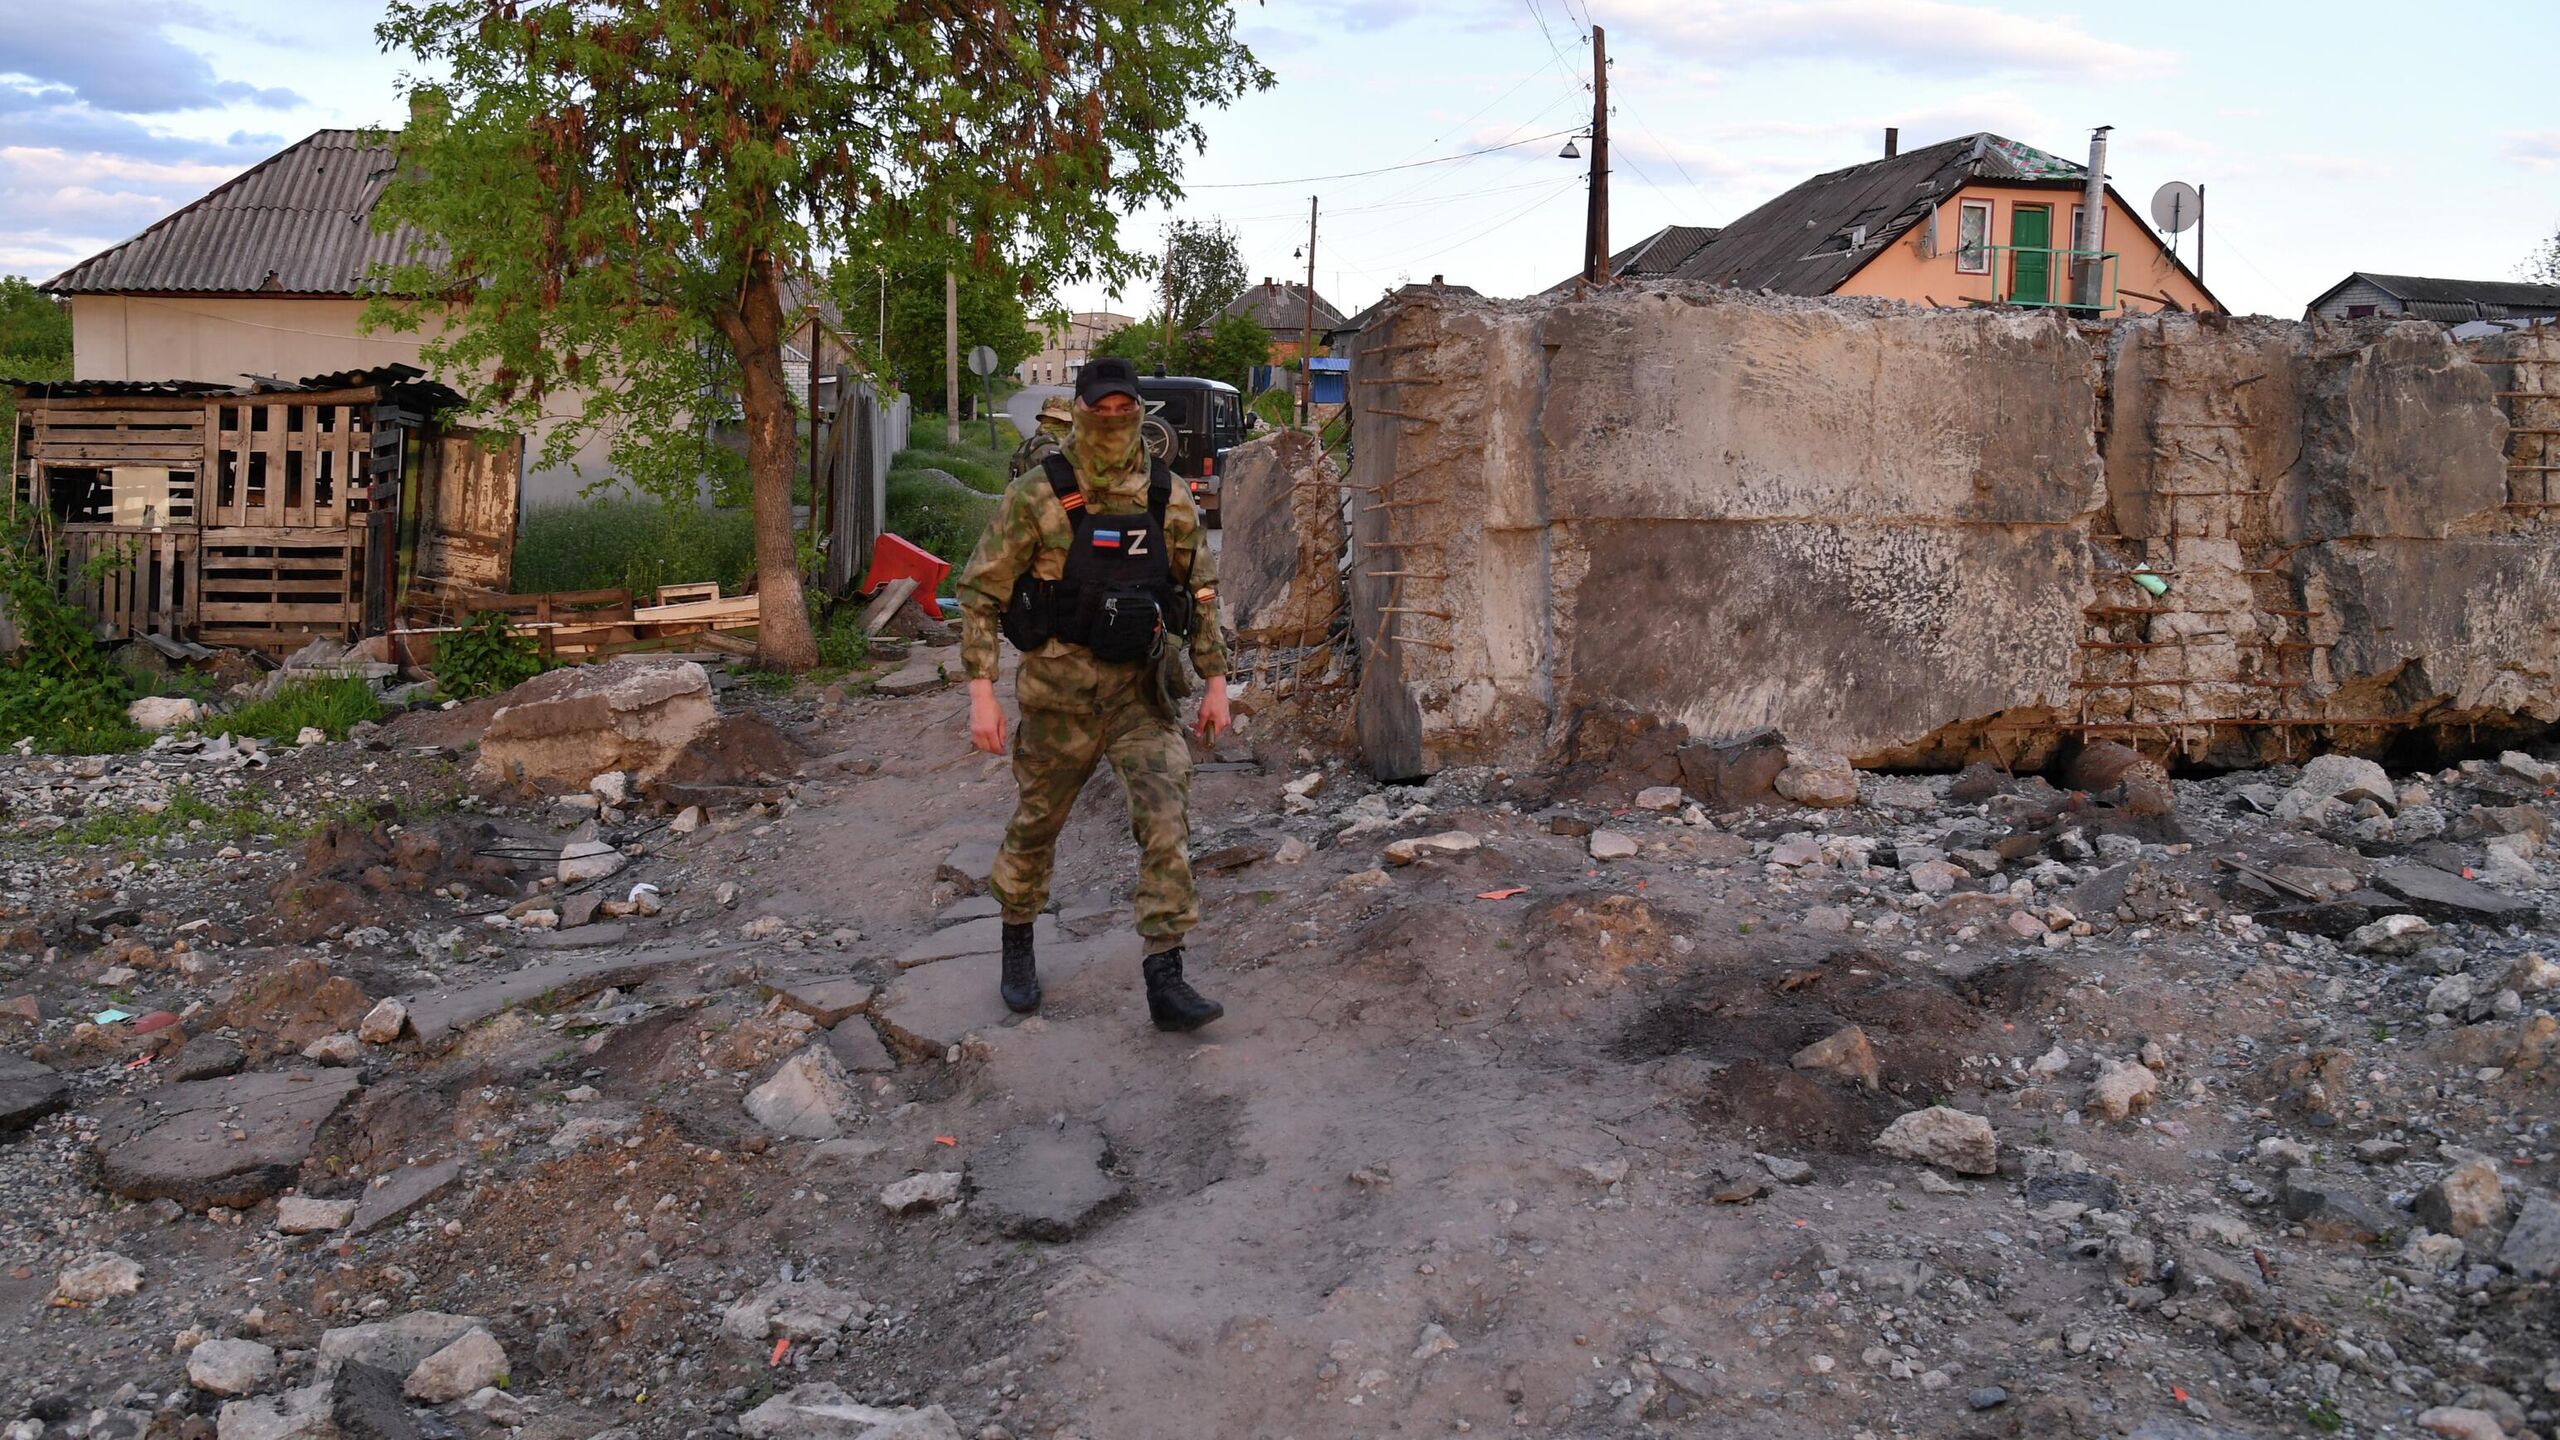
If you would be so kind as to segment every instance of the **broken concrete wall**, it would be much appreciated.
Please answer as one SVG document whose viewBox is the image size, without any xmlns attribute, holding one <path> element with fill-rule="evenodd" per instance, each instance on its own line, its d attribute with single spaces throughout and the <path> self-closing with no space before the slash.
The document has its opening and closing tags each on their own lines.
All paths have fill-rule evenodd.
<svg viewBox="0 0 2560 1440">
<path fill-rule="evenodd" d="M 1227 621 L 1247 646 L 1311 646 L 1325 643 L 1341 612 L 1338 563 L 1343 541 L 1339 472 L 1304 431 L 1281 431 L 1230 450 L 1223 458 L 1219 508 L 1225 534 L 1220 553 L 1219 583 Z"/>
<path fill-rule="evenodd" d="M 1401 777 L 1469 761 L 1533 765 L 1590 755 L 1633 720 L 1714 738 L 1765 725 L 1871 765 L 2043 760 L 2074 741 L 2106 735 L 2230 764 L 2290 752 L 2311 733 L 2368 749 L 2406 726 L 2547 718 L 2560 709 L 2552 631 L 2554 551 L 2535 510 L 2516 508 L 2510 431 L 2516 371 L 2559 372 L 2520 352 L 2551 337 L 2502 337 L 2504 372 L 2419 323 L 2328 327 L 2176 316 L 2098 326 L 2049 312 L 1923 310 L 1878 302 L 1811 302 L 1666 286 L 1583 299 L 1494 302 L 1421 296 L 1395 307 L 1357 346 L 1350 594 L 1361 657 L 1360 736 L 1375 771 Z"/>
</svg>

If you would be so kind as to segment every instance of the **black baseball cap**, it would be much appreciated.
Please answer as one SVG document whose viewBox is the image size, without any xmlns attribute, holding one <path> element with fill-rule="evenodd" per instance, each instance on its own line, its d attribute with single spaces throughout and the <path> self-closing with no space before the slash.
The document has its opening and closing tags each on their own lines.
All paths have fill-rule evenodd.
<svg viewBox="0 0 2560 1440">
<path fill-rule="evenodd" d="M 1143 401 L 1138 385 L 1138 372 L 1132 361 L 1118 357 L 1102 357 L 1089 360 L 1078 370 L 1074 394 L 1080 404 L 1091 408 L 1103 397 L 1113 394 L 1126 395 L 1134 401 Z"/>
</svg>

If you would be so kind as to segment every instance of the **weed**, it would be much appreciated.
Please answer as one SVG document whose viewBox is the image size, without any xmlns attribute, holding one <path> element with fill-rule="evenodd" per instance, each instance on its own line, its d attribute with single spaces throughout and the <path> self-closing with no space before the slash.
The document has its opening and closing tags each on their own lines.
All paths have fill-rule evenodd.
<svg viewBox="0 0 2560 1440">
<path fill-rule="evenodd" d="M 333 739 L 343 739 L 351 725 L 378 719 L 381 707 L 369 681 L 356 676 L 306 680 L 281 687 L 271 696 L 208 718 L 201 728 L 212 734 L 249 734 L 287 742 L 295 741 L 304 728 L 317 728 Z"/>
<path fill-rule="evenodd" d="M 2344 1417 L 2331 1402 L 2324 1400 L 2315 1400 L 2303 1406 L 2303 1417 L 2312 1429 L 2324 1434 L 2333 1434 L 2343 1429 L 2345 1425 Z"/>
<path fill-rule="evenodd" d="M 175 785 L 166 804 L 156 811 L 133 807 L 95 811 L 57 833 L 57 839 L 77 845 L 131 846 L 187 832 L 196 827 L 221 838 L 242 839 L 267 832 L 271 825 L 262 790 L 248 789 L 220 804 L 206 798 L 188 784 Z"/>
<path fill-rule="evenodd" d="M 2386 1042 L 2392 1037 L 2388 1026 L 2385 1022 L 2376 1021 L 2371 1027 L 2371 1038 L 2377 1042 Z"/>
<path fill-rule="evenodd" d="M 743 670 L 732 670 L 735 684 L 753 691 L 768 694 L 786 693 L 793 689 L 799 677 L 786 673 L 751 668 Z"/>
<path fill-rule="evenodd" d="M 435 670 L 438 692 L 449 699 L 467 699 L 508 690 L 543 672 L 545 664 L 535 640 L 512 631 L 505 616 L 496 612 L 479 612 L 455 632 L 438 641 Z"/>
<path fill-rule="evenodd" d="M 20 636 L 20 647 L 0 663 L 0 744 L 23 737 L 49 752 L 91 754 L 139 749 L 149 739 L 129 723 L 124 712 L 134 689 L 127 675 L 97 647 L 88 615 L 57 595 L 46 560 L 26 534 L 0 536 L 0 596 Z M 90 584 L 126 561 L 122 551 L 102 553 L 79 578 Z"/>
<path fill-rule="evenodd" d="M 510 586 L 518 593 L 627 588 L 639 603 L 647 603 L 661 584 L 717 580 L 725 594 L 737 593 L 754 571 L 752 516 L 743 508 L 706 509 L 642 498 L 617 498 L 527 510 L 515 548 Z"/>
</svg>

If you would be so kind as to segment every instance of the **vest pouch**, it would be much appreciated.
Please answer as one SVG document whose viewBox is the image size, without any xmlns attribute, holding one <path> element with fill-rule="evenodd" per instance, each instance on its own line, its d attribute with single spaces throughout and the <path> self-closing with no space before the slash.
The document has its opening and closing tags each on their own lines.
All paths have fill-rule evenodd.
<svg viewBox="0 0 2560 1440">
<path fill-rule="evenodd" d="M 1000 619 L 1000 629 L 1005 638 L 1025 655 L 1037 651 L 1055 635 L 1056 623 L 1052 594 L 1054 582 L 1040 581 L 1026 575 L 1017 581 L 1013 597 Z"/>
<path fill-rule="evenodd" d="M 1150 588 L 1114 587 L 1101 592 L 1094 600 L 1087 646 L 1098 660 L 1117 663 L 1144 660 L 1155 655 L 1163 628 L 1163 617 L 1158 597 Z"/>
</svg>

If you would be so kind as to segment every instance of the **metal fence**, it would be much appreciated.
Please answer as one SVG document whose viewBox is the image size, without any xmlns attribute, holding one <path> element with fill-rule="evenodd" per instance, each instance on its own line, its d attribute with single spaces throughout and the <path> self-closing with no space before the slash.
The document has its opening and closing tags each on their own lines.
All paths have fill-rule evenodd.
<svg viewBox="0 0 2560 1440">
<path fill-rule="evenodd" d="M 827 538 L 822 580 L 828 596 L 840 597 L 859 584 L 867 570 L 873 546 L 885 529 L 887 478 L 892 459 L 908 445 L 912 405 L 904 394 L 885 402 L 873 382 L 840 365 L 832 388 L 838 401 L 833 412 L 819 416 L 821 533 Z"/>
</svg>

